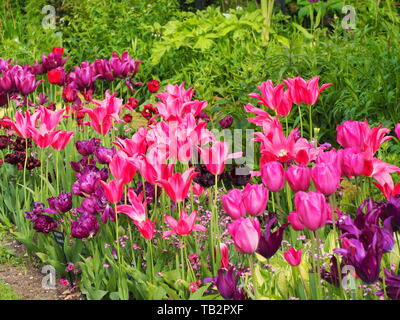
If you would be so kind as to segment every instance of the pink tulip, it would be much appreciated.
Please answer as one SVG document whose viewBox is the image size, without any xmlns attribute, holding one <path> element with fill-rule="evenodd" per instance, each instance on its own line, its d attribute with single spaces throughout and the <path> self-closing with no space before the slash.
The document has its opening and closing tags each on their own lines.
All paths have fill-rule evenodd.
<svg viewBox="0 0 400 320">
<path fill-rule="evenodd" d="M 319 153 L 319 154 L 316 160 L 316 163 L 323 163 L 330 164 L 337 169 L 339 175 L 341 176 L 342 174 L 341 169 L 342 165 L 343 149 L 339 150 L 333 149 L 332 150 L 324 152 Z"/>
<path fill-rule="evenodd" d="M 236 189 L 232 189 L 226 194 L 221 196 L 221 201 L 224 209 L 226 213 L 232 217 L 233 219 L 237 219 L 241 217 L 244 217 L 246 213 L 246 208 L 243 202 L 242 201 L 242 193 L 240 190 Z"/>
<path fill-rule="evenodd" d="M 251 214 L 249 215 L 255 216 L 263 214 L 266 209 L 268 201 L 268 191 L 262 184 L 256 185 L 247 184 L 245 188 L 242 192 L 242 201 L 246 209 L 246 213 Z"/>
<path fill-rule="evenodd" d="M 367 152 L 371 156 L 376 153 L 382 143 L 393 138 L 392 136 L 384 136 L 391 131 L 387 128 L 382 128 L 382 125 L 375 127 L 371 129 L 367 121 L 362 122 L 356 121 L 346 121 L 341 125 L 337 125 L 337 140 L 339 144 L 345 148 L 352 148 L 356 152 Z"/>
<path fill-rule="evenodd" d="M 235 153 L 231 154 L 228 154 L 228 142 L 217 142 L 210 148 L 206 147 L 201 149 L 199 148 L 200 153 L 203 160 L 207 168 L 212 174 L 217 175 L 221 174 L 224 170 L 225 166 L 225 162 L 229 159 L 238 158 L 242 156 L 242 152 Z"/>
<path fill-rule="evenodd" d="M 10 125 L 13 129 L 20 137 L 24 138 L 28 138 L 32 136 L 31 133 L 30 128 L 35 128 L 37 120 L 40 114 L 39 112 L 35 112 L 34 114 L 30 114 L 27 110 L 25 113 L 25 118 L 24 115 L 19 111 L 17 111 L 15 117 L 16 121 L 14 122 L 8 119 L 3 119 L 3 123 Z"/>
<path fill-rule="evenodd" d="M 136 169 L 134 165 L 130 159 L 126 156 L 124 152 L 120 151 L 117 151 L 117 152 L 113 157 L 109 165 L 110 170 L 112 174 L 116 179 L 124 184 L 127 184 L 132 181 L 132 180 L 136 173 Z"/>
<path fill-rule="evenodd" d="M 324 195 L 317 191 L 312 191 L 306 192 L 300 191 L 296 193 L 294 201 L 296 209 L 298 221 L 301 224 L 305 227 L 311 230 L 316 230 L 326 224 L 327 220 L 331 219 L 331 210 L 329 205 Z"/>
<path fill-rule="evenodd" d="M 255 124 L 259 126 L 264 126 L 262 125 L 272 123 L 273 119 L 269 113 L 261 109 L 256 107 L 251 104 L 248 104 L 244 106 L 245 111 L 247 112 L 256 114 L 257 116 L 253 118 L 247 118 L 248 121 Z"/>
<path fill-rule="evenodd" d="M 123 192 L 123 183 L 115 180 L 112 180 L 108 182 L 110 183 L 103 182 L 105 181 L 99 181 L 102 185 L 105 192 L 106 197 L 110 202 L 114 204 L 118 203 L 121 199 Z"/>
<path fill-rule="evenodd" d="M 311 176 L 315 186 L 317 190 L 321 192 L 326 195 L 330 195 L 336 191 L 339 185 L 340 181 L 340 176 L 336 168 L 332 164 L 319 163 L 314 166 L 311 170 Z"/>
<path fill-rule="evenodd" d="M 69 142 L 74 134 L 73 130 L 68 132 L 64 131 L 60 131 L 62 130 L 58 131 L 56 135 L 54 136 L 53 141 L 51 145 L 54 149 L 59 150 L 63 150 Z"/>
<path fill-rule="evenodd" d="M 44 125 L 47 131 L 52 131 L 57 127 L 61 120 L 63 116 L 61 115 L 66 111 L 63 109 L 57 111 L 53 111 L 42 106 L 39 107 L 40 113 L 40 121 L 41 125 Z"/>
<path fill-rule="evenodd" d="M 40 147 L 41 148 L 46 148 L 50 146 L 53 142 L 55 137 L 59 132 L 60 131 L 50 131 L 50 132 L 45 128 L 46 127 L 41 125 L 38 129 L 31 127 L 29 129 L 31 133 L 31 136 L 36 145 Z"/>
<path fill-rule="evenodd" d="M 166 216 L 165 219 L 167 224 L 172 230 L 167 231 L 163 233 L 163 238 L 167 237 L 173 234 L 176 234 L 180 236 L 187 235 L 193 231 L 197 231 L 206 232 L 207 230 L 205 227 L 199 224 L 195 224 L 197 219 L 197 211 L 194 211 L 188 216 L 185 210 L 181 210 L 180 218 L 177 222 L 172 216 Z"/>
<path fill-rule="evenodd" d="M 400 139 L 400 123 L 398 123 L 397 125 L 396 123 L 395 129 L 395 131 L 394 129 L 396 135 L 399 141 Z"/>
<path fill-rule="evenodd" d="M 341 167 L 343 175 L 348 177 L 355 176 L 359 176 L 363 174 L 364 172 L 365 162 L 365 158 L 363 154 L 354 152 L 351 148 L 347 148 L 342 150 L 342 165 Z"/>
<path fill-rule="evenodd" d="M 281 163 L 277 161 L 270 161 L 272 162 L 268 162 L 262 167 L 261 171 L 262 181 L 269 191 L 276 192 L 282 189 L 285 183 L 285 172 L 283 167 Z"/>
<path fill-rule="evenodd" d="M 303 230 L 305 227 L 300 221 L 297 212 L 290 212 L 290 213 L 288 216 L 288 220 L 293 229 L 297 231 Z"/>
<path fill-rule="evenodd" d="M 118 205 L 117 207 L 117 211 L 125 214 L 132 220 L 136 223 L 140 223 L 145 221 L 146 219 L 146 212 L 147 202 L 143 200 L 143 193 L 141 193 L 138 197 L 132 188 L 128 188 L 128 197 L 130 204 L 131 205 Z"/>
<path fill-rule="evenodd" d="M 228 247 L 225 243 L 221 243 L 220 245 L 221 259 L 221 263 L 220 268 L 229 269 L 229 252 Z"/>
<path fill-rule="evenodd" d="M 81 112 L 87 113 L 91 119 L 90 123 L 94 130 L 103 135 L 107 134 L 111 128 L 113 124 L 113 119 L 118 122 L 122 121 L 119 117 L 119 113 L 123 107 L 122 103 L 122 99 L 116 98 L 116 92 L 111 96 L 107 90 L 105 100 L 101 101 L 92 101 L 99 106 L 93 109 L 87 108 L 83 108 Z"/>
<path fill-rule="evenodd" d="M 116 137 L 117 142 L 112 142 L 116 145 L 121 148 L 121 150 L 125 152 L 127 156 L 131 157 L 138 154 L 145 154 L 147 146 L 146 141 L 147 130 L 142 127 L 138 129 L 138 130 L 132 137 L 131 139 L 122 139 L 118 137 Z"/>
<path fill-rule="evenodd" d="M 260 226 L 259 222 L 257 218 L 253 219 L 249 218 L 240 218 L 235 220 L 228 227 L 228 231 L 231 235 L 234 241 L 235 247 L 239 252 L 247 254 L 251 254 L 255 252 L 258 247 L 260 236 Z"/>
<path fill-rule="evenodd" d="M 135 222 L 135 224 L 138 228 L 139 232 L 141 233 L 144 238 L 149 240 L 153 238 L 154 237 L 155 227 L 155 222 L 154 222 L 149 219 L 144 220 L 146 221 L 139 222 Z"/>
<path fill-rule="evenodd" d="M 196 183 L 194 183 L 192 187 L 192 188 L 194 195 L 199 196 L 205 192 L 205 188 L 200 185 Z"/>
<path fill-rule="evenodd" d="M 294 192 L 302 191 L 306 191 L 308 190 L 310 186 L 311 172 L 310 168 L 309 168 L 305 166 L 291 165 L 286 172 L 286 178 L 290 187 L 293 191 Z"/>
<path fill-rule="evenodd" d="M 294 102 L 292 103 L 299 104 L 304 103 L 308 105 L 314 105 L 317 101 L 320 93 L 328 87 L 332 85 L 331 83 L 327 84 L 323 84 L 319 89 L 319 78 L 320 77 L 316 76 L 307 81 L 302 78 L 298 76 L 294 78 L 290 78 L 283 80 L 287 86 L 290 100 Z"/>
<path fill-rule="evenodd" d="M 301 262 L 302 254 L 302 250 L 295 250 L 294 248 L 290 248 L 290 249 L 284 252 L 284 257 L 285 259 L 290 265 L 294 267 L 298 266 Z"/>
<path fill-rule="evenodd" d="M 248 96 L 258 99 L 260 104 L 264 105 L 273 110 L 280 116 L 286 116 L 291 112 L 292 103 L 288 96 L 288 93 L 284 91 L 283 84 L 278 84 L 275 88 L 272 81 L 268 80 L 257 87 L 260 91 L 261 95 L 254 93 L 249 94 Z"/>
<path fill-rule="evenodd" d="M 160 179 L 155 181 L 160 184 L 161 184 L 165 191 L 171 199 L 175 202 L 179 202 L 183 201 L 186 197 L 191 183 L 193 179 L 200 172 L 194 172 L 195 169 L 192 167 L 182 174 L 180 173 L 176 173 L 166 179 Z"/>
</svg>

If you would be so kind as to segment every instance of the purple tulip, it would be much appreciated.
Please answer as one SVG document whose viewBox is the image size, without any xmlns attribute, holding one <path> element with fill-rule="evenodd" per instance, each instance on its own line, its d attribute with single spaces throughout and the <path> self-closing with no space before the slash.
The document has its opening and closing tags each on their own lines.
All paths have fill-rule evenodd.
<svg viewBox="0 0 400 320">
<path fill-rule="evenodd" d="M 96 59 L 94 63 L 92 64 L 95 71 L 98 76 L 99 79 L 103 79 L 111 82 L 112 81 L 114 80 L 114 76 L 113 76 L 111 67 L 109 61 L 106 59 Z"/>
<path fill-rule="evenodd" d="M 90 89 L 94 89 L 94 87 L 95 81 L 97 77 L 95 72 L 93 68 L 89 63 L 88 61 L 83 61 L 80 67 L 76 66 L 74 67 L 75 71 L 70 73 L 69 76 L 70 81 L 75 83 L 76 89 L 77 89 L 81 91 Z"/>
<path fill-rule="evenodd" d="M 82 239 L 83 238 L 87 238 L 90 236 L 95 236 L 99 228 L 99 224 L 98 224 L 96 216 L 89 214 L 85 214 L 80 217 L 78 221 L 73 221 L 71 225 L 71 233 L 73 237 Z"/>
<path fill-rule="evenodd" d="M 397 275 L 385 269 L 384 271 L 385 273 L 385 280 L 386 292 L 387 296 L 394 300 L 400 300 L 400 273 Z"/>
<path fill-rule="evenodd" d="M 99 146 L 95 149 L 94 154 L 94 155 L 97 161 L 101 164 L 109 164 L 111 161 L 116 152 L 115 148 L 114 147 L 108 148 L 101 146 Z"/>
<path fill-rule="evenodd" d="M 277 222 L 278 220 L 276 216 L 268 217 L 266 225 L 265 232 L 260 234 L 261 235 L 258 247 L 257 252 L 258 253 L 263 256 L 267 259 L 271 258 L 278 250 L 280 247 L 283 239 L 284 231 L 288 225 L 287 223 L 279 227 L 276 231 L 272 232 L 271 231 L 273 227 Z"/>
<path fill-rule="evenodd" d="M 216 279 L 215 284 L 219 292 L 224 299 L 242 300 L 246 300 L 246 295 L 244 291 L 238 287 L 237 279 L 234 271 L 234 267 L 232 267 L 228 270 L 221 269 L 218 271 L 218 275 Z"/>
<path fill-rule="evenodd" d="M 233 123 L 233 117 L 231 115 L 227 115 L 227 116 L 223 118 L 223 119 L 219 121 L 220 126 L 224 129 L 231 127 L 231 126 Z"/>
<path fill-rule="evenodd" d="M 81 155 L 86 156 L 93 154 L 96 149 L 100 144 L 100 139 L 96 138 L 92 138 L 88 140 L 85 140 L 77 141 L 75 145 L 77 150 Z"/>
<path fill-rule="evenodd" d="M 391 218 L 390 222 L 394 231 L 399 231 L 400 229 L 400 196 L 395 196 L 387 201 L 380 217 L 384 220 L 388 218 Z"/>
</svg>

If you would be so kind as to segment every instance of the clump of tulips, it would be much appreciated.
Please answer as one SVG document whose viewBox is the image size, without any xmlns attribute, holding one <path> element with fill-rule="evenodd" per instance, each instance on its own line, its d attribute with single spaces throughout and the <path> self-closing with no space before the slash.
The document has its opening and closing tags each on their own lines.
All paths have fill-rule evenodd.
<svg viewBox="0 0 400 320">
<path fill-rule="evenodd" d="M 313 108 L 321 93 L 332 84 L 319 85 L 318 76 L 306 81 L 299 77 L 283 80 L 282 85 L 267 81 L 258 86 L 260 93 L 249 94 L 260 106 L 248 104 L 243 109 L 254 116 L 247 119 L 256 129 L 253 139 L 260 151 L 253 168 L 232 163 L 245 157 L 247 152 L 231 152 L 231 141 L 219 139 L 211 127 L 212 122 L 207 114 L 207 101 L 196 100 L 193 88 L 169 84 L 160 92 L 160 83 L 154 79 L 145 83 L 155 103 L 146 103 L 141 113 L 148 121 L 138 128 L 133 128 L 135 114 L 140 103 L 139 97 L 120 98 L 118 93 L 106 89 L 104 98 L 93 98 L 97 78 L 110 82 L 122 78 L 132 94 L 137 83 L 133 79 L 140 63 L 124 53 L 121 57 L 114 53 L 109 60 L 99 59 L 92 63 L 86 61 L 69 73 L 64 72 L 63 50 L 57 49 L 30 68 L 21 69 L 9 61 L 0 60 L 0 95 L 21 94 L 26 95 L 32 91 L 21 91 L 19 79 L 23 71 L 34 76 L 46 73 L 50 84 L 58 88 L 60 102 L 44 106 L 48 99 L 40 95 L 40 104 L 22 103 L 19 110 L 1 122 L 4 133 L 0 138 L 0 149 L 22 153 L 15 162 L 23 173 L 24 200 L 21 205 L 23 220 L 19 222 L 38 232 L 36 249 L 42 247 L 41 260 L 59 265 L 65 271 L 65 263 L 80 266 L 78 283 L 88 298 L 149 299 L 223 298 L 228 299 L 400 299 L 399 272 L 400 188 L 392 177 L 400 168 L 378 158 L 380 147 L 390 139 L 390 129 L 382 126 L 371 127 L 368 122 L 347 121 L 337 126 L 337 148 L 319 142 L 318 131 L 312 123 Z M 51 236 L 57 230 L 66 238 L 61 259 L 56 250 L 46 250 L 45 246 L 56 246 Z M 344 211 L 342 204 L 348 184 L 358 190 L 349 212 Z M 234 128 L 234 117 L 228 116 L 218 122 L 223 129 Z M 300 128 L 290 128 L 289 117 L 297 117 Z M 27 171 L 39 166 L 41 172 L 27 176 Z M 4 162 L 12 164 L 11 157 L 8 153 Z M 379 201 L 379 189 L 387 201 Z M 39 150 L 40 161 L 34 158 Z M 131 114 L 122 115 L 126 108 Z M 27 199 L 34 201 L 33 208 Z"/>
</svg>

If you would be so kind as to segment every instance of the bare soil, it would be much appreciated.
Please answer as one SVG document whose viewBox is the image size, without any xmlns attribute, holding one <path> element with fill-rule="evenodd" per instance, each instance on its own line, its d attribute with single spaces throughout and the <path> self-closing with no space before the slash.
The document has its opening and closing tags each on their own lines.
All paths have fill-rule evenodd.
<svg viewBox="0 0 400 320">
<path fill-rule="evenodd" d="M 38 262 L 29 257 L 23 245 L 9 238 L 10 239 L 0 239 L 0 245 L 7 247 L 15 251 L 17 259 L 23 262 L 19 263 L 10 263 L 0 264 L 0 280 L 5 283 L 11 286 L 13 291 L 23 300 L 62 300 L 81 299 L 81 294 L 79 290 L 61 286 L 58 279 L 56 279 L 56 289 L 46 289 L 42 287 L 42 281 L 45 276 L 46 275 L 41 273 Z"/>
</svg>

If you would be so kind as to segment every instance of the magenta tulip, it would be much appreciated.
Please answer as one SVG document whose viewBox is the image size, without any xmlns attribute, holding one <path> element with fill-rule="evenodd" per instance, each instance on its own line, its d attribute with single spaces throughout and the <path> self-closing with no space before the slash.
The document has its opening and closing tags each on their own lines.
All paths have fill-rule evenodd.
<svg viewBox="0 0 400 320">
<path fill-rule="evenodd" d="M 298 221 L 301 224 L 305 227 L 311 230 L 316 230 L 326 224 L 327 220 L 331 219 L 331 212 L 330 207 L 324 195 L 318 191 L 314 191 L 306 192 L 301 191 L 296 193 L 294 201 L 296 209 Z"/>
<path fill-rule="evenodd" d="M 238 218 L 233 223 L 228 226 L 228 230 L 232 237 L 236 248 L 239 252 L 247 254 L 251 254 L 255 252 L 258 247 L 260 236 L 260 225 L 258 219 L 244 218 Z"/>
<path fill-rule="evenodd" d="M 365 158 L 363 154 L 361 153 L 354 152 L 352 149 L 348 148 L 349 149 L 343 149 L 342 152 L 342 165 L 341 167 L 343 175 L 348 176 L 346 177 L 355 176 L 359 176 L 363 174 L 364 170 Z"/>
<path fill-rule="evenodd" d="M 339 185 L 340 179 L 340 175 L 337 169 L 334 165 L 330 164 L 323 163 L 319 163 L 314 166 L 311 170 L 311 176 L 315 186 L 317 190 L 321 192 L 326 195 L 330 195 L 330 194 L 334 193 Z"/>
<path fill-rule="evenodd" d="M 295 250 L 294 248 L 290 248 L 290 249 L 284 252 L 284 257 L 287 262 L 292 266 L 294 267 L 298 266 L 301 262 L 302 254 L 302 250 Z"/>
<path fill-rule="evenodd" d="M 266 209 L 268 201 L 268 191 L 262 184 L 256 185 L 247 184 L 245 188 L 242 192 L 242 200 L 247 213 L 253 216 L 262 215 Z"/>
<path fill-rule="evenodd" d="M 291 189 L 295 192 L 302 191 L 306 191 L 308 190 L 310 186 L 311 172 L 310 168 L 309 168 L 305 166 L 291 165 L 286 172 L 286 178 Z"/>
<path fill-rule="evenodd" d="M 221 196 L 222 205 L 223 205 L 225 212 L 229 215 L 234 219 L 237 219 L 246 215 L 246 208 L 243 203 L 242 200 L 242 193 L 240 190 L 236 189 L 232 189 L 226 194 Z"/>
<path fill-rule="evenodd" d="M 285 172 L 283 167 L 281 163 L 277 161 L 270 161 L 272 162 L 268 162 L 262 167 L 261 172 L 262 181 L 269 191 L 276 192 L 280 190 L 284 187 L 285 179 Z"/>
</svg>

